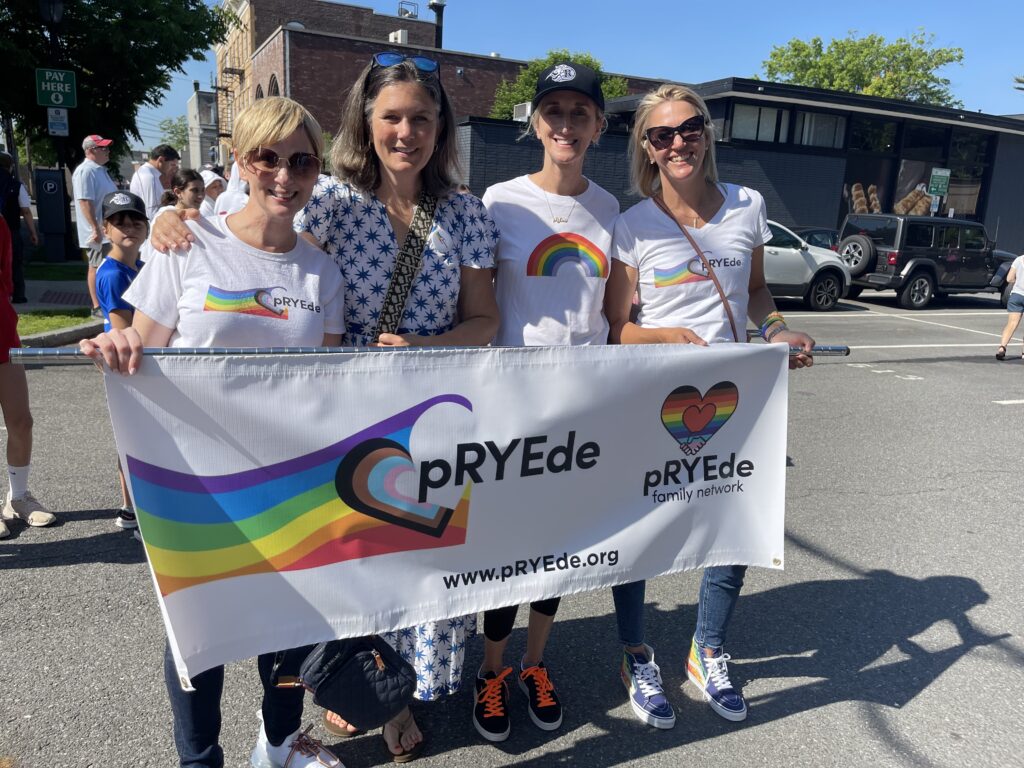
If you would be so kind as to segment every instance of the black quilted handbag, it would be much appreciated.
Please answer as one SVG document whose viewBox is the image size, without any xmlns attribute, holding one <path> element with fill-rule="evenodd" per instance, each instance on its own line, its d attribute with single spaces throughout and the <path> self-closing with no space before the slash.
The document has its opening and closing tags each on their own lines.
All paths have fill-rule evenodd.
<svg viewBox="0 0 1024 768">
<path fill-rule="evenodd" d="M 302 664 L 297 679 L 281 677 L 277 685 L 284 687 L 302 686 L 312 693 L 316 704 L 335 713 L 362 731 L 382 726 L 402 711 L 411 701 L 416 685 L 416 672 L 395 650 L 378 636 L 371 636 L 328 641 L 315 646 Z"/>
</svg>

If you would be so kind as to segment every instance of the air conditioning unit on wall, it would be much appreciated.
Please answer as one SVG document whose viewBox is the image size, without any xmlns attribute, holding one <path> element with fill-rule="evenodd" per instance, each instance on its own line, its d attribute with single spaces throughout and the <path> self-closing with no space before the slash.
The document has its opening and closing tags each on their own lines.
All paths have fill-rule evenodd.
<svg viewBox="0 0 1024 768">
<path fill-rule="evenodd" d="M 523 102 L 514 105 L 513 110 L 513 120 L 519 122 L 528 122 L 531 114 L 531 102 Z"/>
<path fill-rule="evenodd" d="M 400 29 L 389 33 L 388 37 L 389 43 L 402 45 L 406 45 L 408 41 L 408 31 L 404 29 Z"/>
</svg>

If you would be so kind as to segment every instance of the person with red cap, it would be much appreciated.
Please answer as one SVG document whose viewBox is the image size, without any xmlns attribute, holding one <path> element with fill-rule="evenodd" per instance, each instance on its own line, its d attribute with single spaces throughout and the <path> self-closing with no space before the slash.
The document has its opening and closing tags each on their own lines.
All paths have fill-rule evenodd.
<svg viewBox="0 0 1024 768">
<path fill-rule="evenodd" d="M 102 227 L 101 206 L 104 196 L 118 189 L 105 167 L 110 158 L 110 146 L 113 141 L 94 134 L 86 137 L 82 144 L 86 159 L 75 170 L 72 177 L 73 193 L 76 204 L 78 242 L 88 263 L 87 283 L 92 305 L 92 316 L 99 318 L 103 317 L 97 298 L 95 286 L 96 271 L 102 263 L 110 242 L 105 238 Z"/>
</svg>

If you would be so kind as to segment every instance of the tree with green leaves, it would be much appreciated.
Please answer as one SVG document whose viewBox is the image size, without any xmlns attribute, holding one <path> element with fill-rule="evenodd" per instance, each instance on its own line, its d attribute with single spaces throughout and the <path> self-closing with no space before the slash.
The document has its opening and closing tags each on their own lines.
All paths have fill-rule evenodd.
<svg viewBox="0 0 1024 768">
<path fill-rule="evenodd" d="M 531 101 L 536 88 L 538 78 L 543 70 L 554 64 L 567 61 L 587 66 L 598 72 L 601 77 L 602 92 L 606 100 L 626 95 L 628 91 L 627 81 L 622 77 L 606 75 L 602 70 L 600 61 L 588 53 L 571 53 L 565 49 L 550 51 L 545 57 L 532 60 L 520 72 L 515 81 L 503 80 L 497 87 L 490 115 L 491 118 L 508 119 L 513 118 L 513 108 L 516 104 Z"/>
<path fill-rule="evenodd" d="M 807 41 L 793 39 L 784 45 L 772 47 L 768 60 L 763 61 L 764 77 L 772 81 L 950 107 L 963 107 L 950 91 L 950 79 L 939 76 L 936 71 L 950 64 L 961 64 L 964 56 L 962 49 L 957 47 L 934 47 L 934 36 L 919 30 L 907 38 L 901 37 L 890 43 L 880 35 L 873 34 L 858 38 L 852 30 L 845 39 L 832 39 L 827 48 L 819 36 Z"/>
<path fill-rule="evenodd" d="M 158 127 L 161 134 L 161 143 L 165 143 L 170 145 L 180 152 L 184 152 L 189 143 L 189 138 L 187 121 L 186 116 L 183 115 L 176 118 L 165 118 L 159 122 Z"/>
<path fill-rule="evenodd" d="M 68 164 L 75 165 L 82 159 L 81 139 L 90 133 L 115 139 L 115 155 L 128 150 L 129 137 L 140 138 L 136 121 L 139 107 L 159 105 L 174 73 L 183 71 L 182 65 L 191 59 L 203 59 L 209 47 L 224 40 L 234 17 L 220 7 L 211 7 L 202 0 L 94 0 L 64 3 L 63 18 L 52 36 L 40 19 L 40 0 L 5 0 L 0 5 L 0 60 L 5 61 L 5 87 L 0 89 L 0 113 L 13 118 L 35 142 L 47 135 L 47 109 L 36 104 L 35 68 L 74 69 L 77 82 L 77 107 L 69 109 Z"/>
</svg>

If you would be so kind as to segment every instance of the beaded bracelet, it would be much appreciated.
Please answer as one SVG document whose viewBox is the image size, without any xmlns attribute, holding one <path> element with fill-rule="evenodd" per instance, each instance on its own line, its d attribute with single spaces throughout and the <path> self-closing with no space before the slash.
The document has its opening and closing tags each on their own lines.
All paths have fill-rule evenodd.
<svg viewBox="0 0 1024 768">
<path fill-rule="evenodd" d="M 785 324 L 785 320 L 782 314 L 777 311 L 773 311 L 765 317 L 760 327 L 760 335 L 764 338 L 769 329 L 773 324 L 780 323 Z"/>
<path fill-rule="evenodd" d="M 774 337 L 783 331 L 789 330 L 784 322 L 777 322 L 771 326 L 771 327 L 763 337 L 767 343 L 771 343 Z"/>
</svg>

